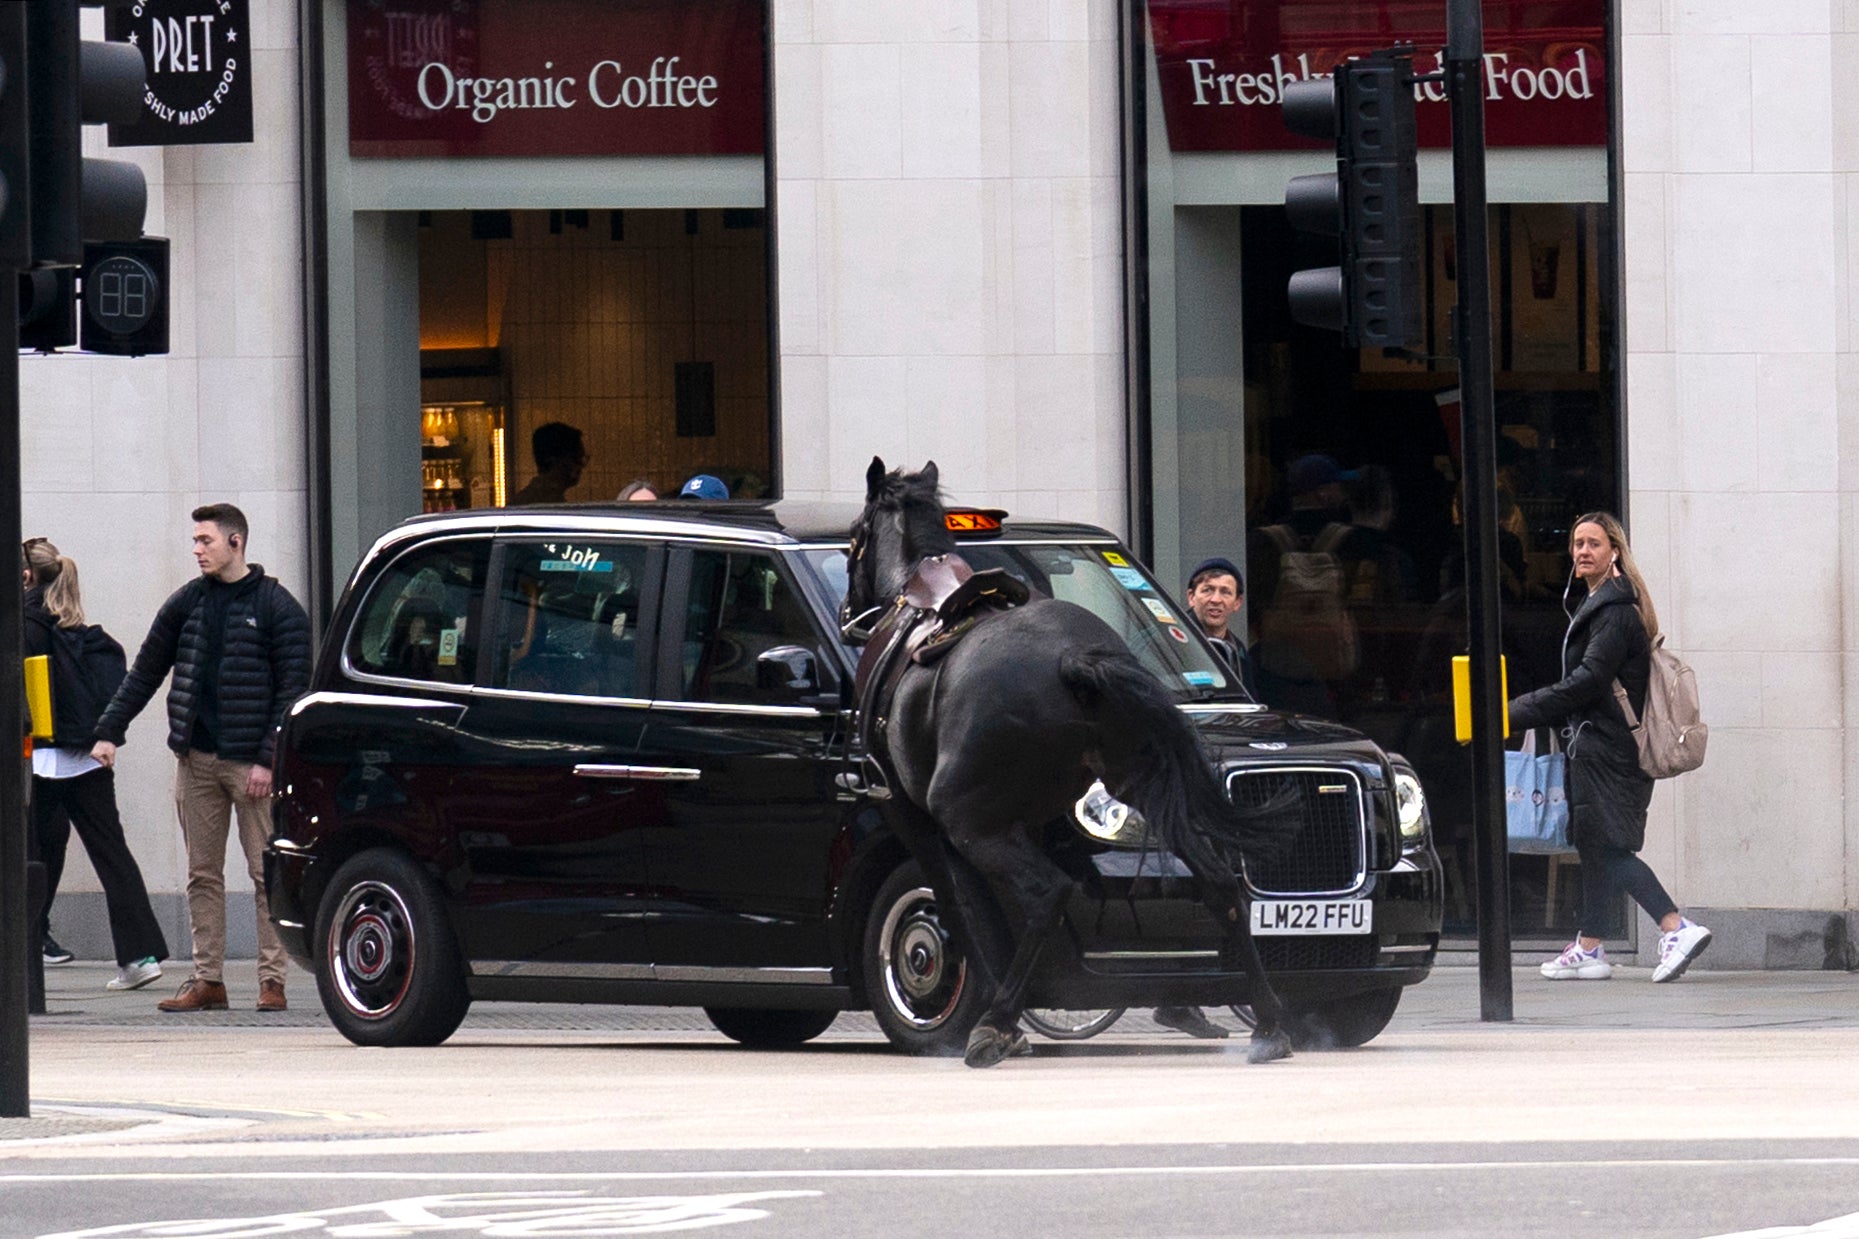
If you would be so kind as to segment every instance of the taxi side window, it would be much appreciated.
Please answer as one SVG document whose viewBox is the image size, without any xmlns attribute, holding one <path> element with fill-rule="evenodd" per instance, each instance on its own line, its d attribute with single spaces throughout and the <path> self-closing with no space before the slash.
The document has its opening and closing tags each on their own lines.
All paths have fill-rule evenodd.
<svg viewBox="0 0 1859 1239">
<path fill-rule="evenodd" d="M 637 544 L 562 539 L 506 543 L 498 600 L 501 620 L 498 655 L 491 680 L 494 686 L 513 690 L 583 696 L 635 698 L 644 696 L 644 652 L 639 638 L 641 591 L 645 579 L 646 547 Z"/>
<path fill-rule="evenodd" d="M 349 664 L 360 673 L 443 684 L 470 685 L 475 676 L 478 633 L 474 616 L 484 585 L 490 545 L 485 538 L 442 542 L 413 550 L 396 561 L 375 585 L 351 634 L 348 650 Z"/>
<path fill-rule="evenodd" d="M 682 700 L 731 704 L 791 704 L 791 697 L 758 686 L 757 659 L 763 652 L 785 645 L 817 650 L 820 642 L 805 605 L 779 570 L 773 556 L 752 552 L 696 551 L 691 557 L 691 577 L 681 652 L 679 692 Z"/>
</svg>

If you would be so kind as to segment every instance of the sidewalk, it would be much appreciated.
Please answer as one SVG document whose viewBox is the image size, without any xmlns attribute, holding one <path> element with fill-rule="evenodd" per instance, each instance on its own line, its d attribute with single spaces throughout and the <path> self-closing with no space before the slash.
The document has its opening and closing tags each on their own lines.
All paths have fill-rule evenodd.
<svg viewBox="0 0 1859 1239">
<path fill-rule="evenodd" d="M 1518 1028 L 1669 1029 L 1859 1029 L 1859 973 L 1824 971 L 1691 971 L 1676 982 L 1653 985 L 1650 969 L 1617 966 L 1613 979 L 1598 982 L 1542 980 L 1532 962 L 1512 969 L 1513 1025 Z M 35 1028 L 59 1025 L 278 1028 L 327 1028 L 312 976 L 294 967 L 288 980 L 289 1012 L 260 1014 L 253 1009 L 257 992 L 254 961 L 227 961 L 226 974 L 231 1010 L 174 1016 L 155 1011 L 155 1002 L 173 993 L 189 974 L 187 961 L 170 961 L 162 978 L 142 990 L 116 994 L 102 988 L 115 970 L 112 964 L 85 961 L 46 969 L 47 1015 L 33 1018 Z M 710 1032 L 710 1023 L 698 1009 L 480 1002 L 473 1007 L 465 1028 Z M 1451 1030 L 1482 1024 L 1479 969 L 1455 964 L 1437 967 L 1427 981 L 1407 991 L 1390 1030 Z M 863 1038 L 879 1035 L 869 1014 L 843 1014 L 828 1036 Z M 1133 1011 L 1112 1033 L 1166 1035 L 1139 1012 Z"/>
</svg>

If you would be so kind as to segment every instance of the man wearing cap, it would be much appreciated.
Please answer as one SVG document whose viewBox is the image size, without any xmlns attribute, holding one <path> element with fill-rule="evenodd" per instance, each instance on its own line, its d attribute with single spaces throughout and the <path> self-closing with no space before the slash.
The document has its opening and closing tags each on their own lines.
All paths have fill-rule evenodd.
<svg viewBox="0 0 1859 1239">
<path fill-rule="evenodd" d="M 1249 650 L 1242 634 L 1229 626 L 1244 603 L 1244 579 L 1238 568 L 1225 557 L 1215 557 L 1202 561 L 1190 575 L 1187 592 L 1187 605 L 1203 634 L 1223 658 L 1248 693 L 1253 692 L 1253 678 Z"/>
<path fill-rule="evenodd" d="M 731 496 L 727 485 L 718 478 L 712 475 L 700 473 L 692 476 L 680 487 L 677 497 L 681 499 L 702 500 L 727 500 Z"/>
</svg>

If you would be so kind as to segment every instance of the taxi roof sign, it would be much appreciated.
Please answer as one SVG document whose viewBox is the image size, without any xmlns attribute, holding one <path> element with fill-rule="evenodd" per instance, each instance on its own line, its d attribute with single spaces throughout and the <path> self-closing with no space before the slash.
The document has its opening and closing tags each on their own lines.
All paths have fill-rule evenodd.
<svg viewBox="0 0 1859 1239">
<path fill-rule="evenodd" d="M 991 509 L 959 508 L 947 510 L 945 514 L 945 526 L 950 532 L 958 534 L 998 534 L 1002 529 L 1002 520 L 1009 514 L 1003 509 Z"/>
</svg>

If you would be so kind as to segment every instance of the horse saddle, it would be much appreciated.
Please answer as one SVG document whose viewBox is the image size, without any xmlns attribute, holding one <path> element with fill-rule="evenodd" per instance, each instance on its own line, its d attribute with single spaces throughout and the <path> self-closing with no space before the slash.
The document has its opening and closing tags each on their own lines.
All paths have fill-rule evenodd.
<svg viewBox="0 0 1859 1239">
<path fill-rule="evenodd" d="M 894 604 L 875 629 L 860 658 L 855 681 L 859 740 L 868 752 L 873 733 L 883 728 L 902 673 L 911 665 L 929 665 L 944 656 L 959 639 L 989 617 L 1028 601 L 1029 587 L 1000 568 L 976 572 L 958 554 L 929 557 L 919 563 Z"/>
</svg>

